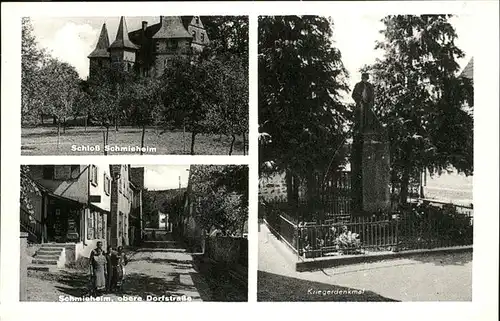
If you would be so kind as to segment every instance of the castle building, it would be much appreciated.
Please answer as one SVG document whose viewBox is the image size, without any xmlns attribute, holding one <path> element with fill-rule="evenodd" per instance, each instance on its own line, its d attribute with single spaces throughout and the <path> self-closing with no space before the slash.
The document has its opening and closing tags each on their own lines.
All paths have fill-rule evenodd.
<svg viewBox="0 0 500 321">
<path fill-rule="evenodd" d="M 129 32 L 127 26 L 125 18 L 121 16 L 116 39 L 110 44 L 107 28 L 104 22 L 95 49 L 89 54 L 90 66 L 90 77 L 102 68 L 115 67 L 125 70 L 134 70 L 144 76 L 159 77 L 171 64 L 173 57 L 177 55 L 187 55 L 199 53 L 210 43 L 207 33 L 199 16 L 160 16 L 160 22 L 149 26 L 147 21 L 143 21 L 140 29 Z"/>
</svg>

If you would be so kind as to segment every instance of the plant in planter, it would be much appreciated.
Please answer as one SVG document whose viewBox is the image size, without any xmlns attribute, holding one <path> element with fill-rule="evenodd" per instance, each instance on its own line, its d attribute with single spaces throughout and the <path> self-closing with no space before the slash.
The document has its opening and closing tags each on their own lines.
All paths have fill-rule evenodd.
<svg viewBox="0 0 500 321">
<path fill-rule="evenodd" d="M 342 254 L 354 254 L 358 252 L 361 247 L 361 242 L 359 238 L 359 234 L 350 232 L 346 226 L 342 226 L 342 231 L 335 241 L 338 251 Z"/>
</svg>

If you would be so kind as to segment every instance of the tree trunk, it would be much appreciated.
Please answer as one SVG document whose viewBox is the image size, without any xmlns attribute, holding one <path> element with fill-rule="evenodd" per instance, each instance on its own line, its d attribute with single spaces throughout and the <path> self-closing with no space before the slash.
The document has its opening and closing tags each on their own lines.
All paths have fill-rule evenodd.
<svg viewBox="0 0 500 321">
<path fill-rule="evenodd" d="M 84 120 L 84 129 L 86 133 L 87 130 L 87 124 L 88 120 L 88 116 L 87 114 Z"/>
<path fill-rule="evenodd" d="M 246 134 L 244 131 L 242 136 L 243 140 L 243 154 L 245 157 L 246 153 Z"/>
<path fill-rule="evenodd" d="M 118 132 L 118 116 L 116 116 L 115 119 L 115 132 Z"/>
<path fill-rule="evenodd" d="M 63 133 L 65 133 L 66 129 L 66 118 L 64 118 L 63 123 Z"/>
<path fill-rule="evenodd" d="M 191 149 L 190 153 L 191 155 L 195 155 L 194 147 L 195 143 L 195 138 L 196 134 L 193 130 L 191 140 Z"/>
<path fill-rule="evenodd" d="M 104 132 L 103 130 L 103 152 L 105 156 L 107 155 L 106 146 L 108 145 L 109 131 L 109 126 L 106 126 L 106 131 Z"/>
<path fill-rule="evenodd" d="M 59 149 L 60 139 L 60 122 L 58 117 L 57 126 L 57 149 Z"/>
<path fill-rule="evenodd" d="M 235 143 L 236 136 L 233 133 L 231 136 L 232 138 L 230 148 L 229 155 L 232 155 L 234 143 Z"/>
<path fill-rule="evenodd" d="M 145 132 L 145 124 L 143 124 L 142 129 L 141 144 L 141 148 L 140 155 L 143 155 L 143 150 L 142 150 L 144 146 Z"/>
</svg>

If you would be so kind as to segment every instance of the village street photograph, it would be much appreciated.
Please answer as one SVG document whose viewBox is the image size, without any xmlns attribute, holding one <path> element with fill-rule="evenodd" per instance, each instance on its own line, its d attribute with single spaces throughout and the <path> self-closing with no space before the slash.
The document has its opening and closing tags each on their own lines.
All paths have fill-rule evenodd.
<svg viewBox="0 0 500 321">
<path fill-rule="evenodd" d="M 21 165 L 20 208 L 20 301 L 69 302 L 180 302 L 203 301 L 248 301 L 248 165 L 176 165 L 80 164 L 76 165 Z"/>
<path fill-rule="evenodd" d="M 474 122 L 473 52 L 476 36 L 472 16 L 441 15 L 353 15 L 311 16 L 260 16 L 258 31 L 259 212 L 257 301 L 472 301 L 473 200 L 472 185 L 474 170 L 473 144 Z"/>
<path fill-rule="evenodd" d="M 85 17 L 37 17 L 22 18 L 21 66 L 21 155 L 244 155 L 248 154 L 248 16 Z"/>
</svg>

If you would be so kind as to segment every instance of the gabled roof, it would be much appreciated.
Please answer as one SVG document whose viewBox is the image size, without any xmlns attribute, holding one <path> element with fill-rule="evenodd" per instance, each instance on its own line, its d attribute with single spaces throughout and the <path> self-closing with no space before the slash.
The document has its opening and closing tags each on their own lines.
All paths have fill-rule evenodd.
<svg viewBox="0 0 500 321">
<path fill-rule="evenodd" d="M 127 26 L 124 18 L 123 15 L 120 19 L 118 30 L 115 41 L 108 47 L 111 49 L 121 49 L 125 48 L 134 49 L 138 49 L 138 48 L 129 38 L 129 36 Z"/>
<path fill-rule="evenodd" d="M 167 17 L 162 17 L 160 23 L 160 27 L 158 31 L 153 35 L 152 39 L 158 39 L 181 38 L 192 38 L 192 37 L 184 26 L 183 22 L 179 16 L 171 16 Z"/>
<path fill-rule="evenodd" d="M 461 73 L 460 76 L 461 77 L 467 78 L 473 80 L 473 59 L 472 57 L 466 66 Z"/>
<path fill-rule="evenodd" d="M 107 33 L 106 23 L 104 23 L 102 27 L 100 35 L 98 41 L 94 50 L 89 54 L 88 58 L 97 58 L 99 57 L 108 58 L 109 56 L 108 48 L 110 44 L 109 42 L 108 31 Z"/>
</svg>

